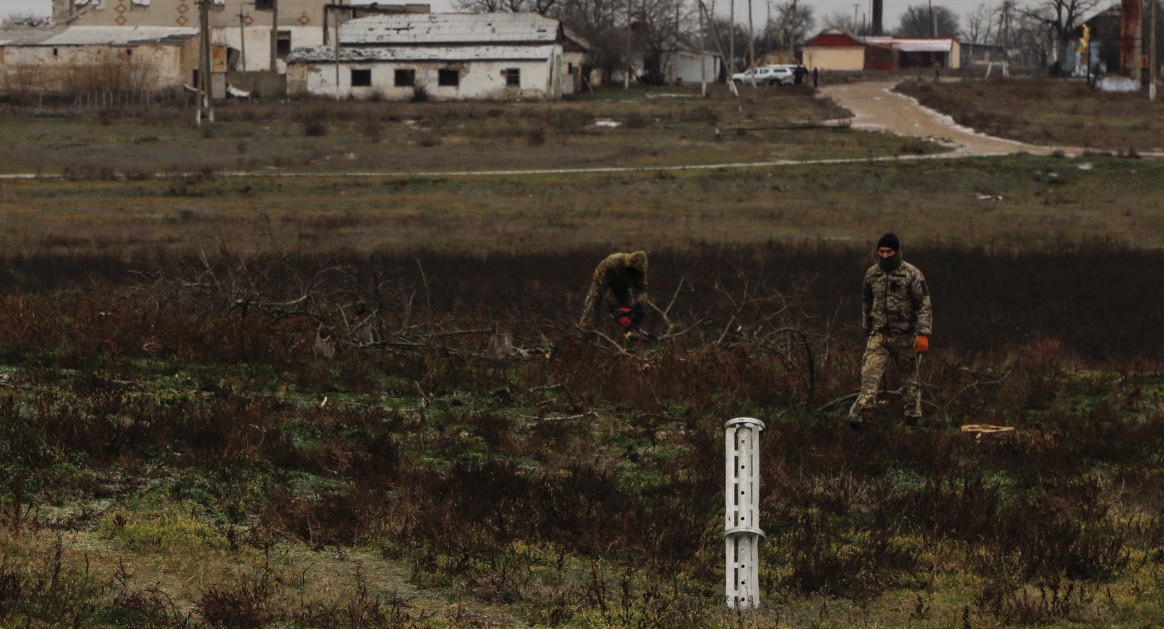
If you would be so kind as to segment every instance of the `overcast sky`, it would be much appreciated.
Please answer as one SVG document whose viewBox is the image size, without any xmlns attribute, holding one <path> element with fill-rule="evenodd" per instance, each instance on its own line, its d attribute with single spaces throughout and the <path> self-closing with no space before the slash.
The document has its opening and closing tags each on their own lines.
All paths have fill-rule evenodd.
<svg viewBox="0 0 1164 629">
<path fill-rule="evenodd" d="M 816 20 L 816 28 L 820 29 L 825 18 L 842 11 L 847 15 L 856 12 L 859 20 L 868 20 L 871 9 L 871 0 L 800 0 L 801 4 L 813 7 Z M 42 15 L 47 16 L 51 14 L 51 0 L 0 0 L 0 19 L 9 15 Z M 912 5 L 928 6 L 928 0 L 883 0 L 883 25 L 888 31 L 896 28 L 905 9 Z M 995 0 L 965 1 L 942 0 L 933 4 L 948 7 L 960 16 L 965 12 L 973 9 L 982 3 L 993 2 Z M 753 24 L 762 24 L 767 17 L 769 8 L 766 0 L 752 0 Z M 739 23 L 746 24 L 748 0 L 736 0 L 736 18 Z M 431 0 L 432 9 L 437 12 L 451 11 L 452 0 Z M 730 0 L 715 0 L 716 13 L 727 15 Z M 773 0 L 773 6 L 783 0 Z M 705 0 L 709 5 L 712 0 Z"/>
</svg>

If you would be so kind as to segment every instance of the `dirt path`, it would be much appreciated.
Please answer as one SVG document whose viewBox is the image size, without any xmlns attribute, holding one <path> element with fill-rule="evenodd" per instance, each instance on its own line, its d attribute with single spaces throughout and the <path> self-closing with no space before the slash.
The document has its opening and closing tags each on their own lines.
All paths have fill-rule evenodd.
<svg viewBox="0 0 1164 629">
<path fill-rule="evenodd" d="M 820 91 L 854 114 L 852 128 L 881 130 L 900 135 L 934 140 L 952 148 L 957 156 L 977 156 L 1022 153 L 1045 155 L 1058 151 L 1066 155 L 1079 155 L 1081 148 L 1039 146 L 982 134 L 957 124 L 948 116 L 923 107 L 913 98 L 890 91 L 895 82 L 860 82 L 840 85 L 823 86 Z"/>
</svg>

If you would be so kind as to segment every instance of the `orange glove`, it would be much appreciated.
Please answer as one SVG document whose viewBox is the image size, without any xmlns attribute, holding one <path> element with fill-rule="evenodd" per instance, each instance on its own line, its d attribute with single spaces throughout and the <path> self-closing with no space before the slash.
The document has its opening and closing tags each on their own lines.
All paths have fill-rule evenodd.
<svg viewBox="0 0 1164 629">
<path fill-rule="evenodd" d="M 917 353 L 924 353 L 928 351 L 928 337 L 924 335 L 918 335 L 915 340 L 914 348 Z"/>
<path fill-rule="evenodd" d="M 633 313 L 632 309 L 623 307 L 618 309 L 615 321 L 625 328 L 629 328 L 634 323 L 633 318 Z"/>
</svg>

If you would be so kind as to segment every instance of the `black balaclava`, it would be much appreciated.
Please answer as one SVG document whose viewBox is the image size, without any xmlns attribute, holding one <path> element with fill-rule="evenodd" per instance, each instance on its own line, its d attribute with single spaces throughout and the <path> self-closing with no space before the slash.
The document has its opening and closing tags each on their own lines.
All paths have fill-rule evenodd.
<svg viewBox="0 0 1164 629">
<path fill-rule="evenodd" d="M 897 269 L 902 264 L 902 257 L 899 239 L 895 234 L 890 232 L 883 235 L 879 240 L 877 244 L 877 248 L 887 247 L 894 250 L 894 254 L 887 258 L 878 257 L 878 263 L 881 269 L 886 272 L 890 272 Z"/>
</svg>

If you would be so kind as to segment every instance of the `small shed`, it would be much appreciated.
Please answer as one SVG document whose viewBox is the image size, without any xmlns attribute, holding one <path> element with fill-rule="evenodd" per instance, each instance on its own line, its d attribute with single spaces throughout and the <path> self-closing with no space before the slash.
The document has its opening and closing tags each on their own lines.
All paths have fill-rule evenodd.
<svg viewBox="0 0 1164 629">
<path fill-rule="evenodd" d="M 38 93 L 72 93 L 97 90 L 134 91 L 158 91 L 194 82 L 198 61 L 198 29 L 190 27 L 119 27 L 45 26 L 0 29 L 0 90 Z M 224 57 L 224 50 L 219 47 L 217 57 Z"/>
<path fill-rule="evenodd" d="M 872 69 L 894 69 L 896 65 L 896 51 L 890 46 L 871 43 L 845 29 L 827 29 L 805 43 L 802 47 L 802 55 L 803 65 L 810 70 L 825 70 L 856 71 Z"/>
<path fill-rule="evenodd" d="M 900 38 L 880 36 L 874 37 L 861 37 L 843 29 L 828 29 L 806 42 L 802 48 L 804 64 L 808 69 L 833 70 L 892 70 L 921 67 L 930 68 L 936 64 L 943 68 L 958 68 L 961 64 L 961 50 L 959 40 L 948 38 Z"/>
<path fill-rule="evenodd" d="M 722 60 L 719 54 L 711 51 L 701 51 L 688 47 L 670 51 L 664 55 L 663 68 L 664 80 L 672 84 L 698 84 L 703 81 L 714 83 L 718 81 L 723 67 Z"/>
<path fill-rule="evenodd" d="M 491 13 L 485 14 L 383 14 L 349 21 L 340 26 L 339 47 L 323 46 L 295 49 L 288 58 L 288 92 L 367 99 L 375 97 L 391 100 L 413 99 L 419 95 L 437 100 L 489 99 L 498 100 L 556 99 L 574 91 L 581 68 L 574 65 L 577 55 L 567 61 L 567 49 L 575 53 L 585 43 L 567 38 L 559 21 L 534 14 Z"/>
<path fill-rule="evenodd" d="M 962 41 L 959 46 L 961 53 L 960 67 L 980 66 L 1007 61 L 1008 57 L 1005 48 L 999 45 Z"/>
<path fill-rule="evenodd" d="M 908 38 L 886 37 L 869 37 L 865 40 L 871 45 L 890 47 L 896 51 L 896 69 L 925 68 L 939 67 L 949 69 L 961 68 L 961 44 L 957 39 L 947 38 Z"/>
</svg>

